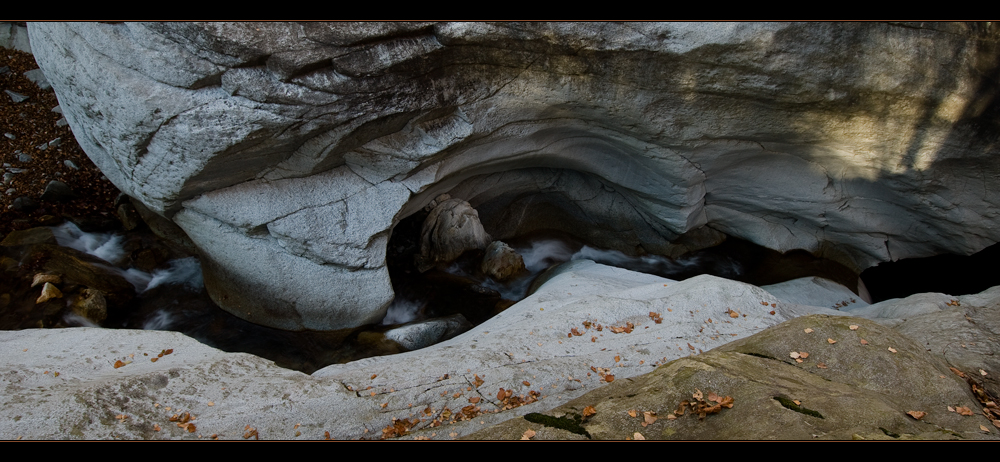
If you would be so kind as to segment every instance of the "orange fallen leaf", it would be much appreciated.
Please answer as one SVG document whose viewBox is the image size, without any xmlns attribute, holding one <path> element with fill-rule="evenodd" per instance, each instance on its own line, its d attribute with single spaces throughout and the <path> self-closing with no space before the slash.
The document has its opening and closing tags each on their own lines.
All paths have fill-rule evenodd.
<svg viewBox="0 0 1000 462">
<path fill-rule="evenodd" d="M 608 374 L 604 376 L 604 378 L 606 382 L 610 383 L 614 381 L 614 375 Z"/>
<path fill-rule="evenodd" d="M 831 338 L 828 338 L 827 341 L 829 344 L 833 344 L 837 343 L 837 341 Z"/>
<path fill-rule="evenodd" d="M 373 375 L 369 378 L 372 380 L 376 378 L 377 376 L 377 374 L 371 374 Z"/>
<path fill-rule="evenodd" d="M 632 409 L 628 411 L 629 416 L 634 418 L 635 417 L 637 416 L 637 411 L 634 409 Z"/>
<path fill-rule="evenodd" d="M 908 411 L 907 414 L 914 418 L 914 419 L 919 420 L 926 416 L 926 412 L 920 411 Z"/>
<path fill-rule="evenodd" d="M 479 397 L 472 397 L 468 399 L 469 402 L 473 404 L 477 404 L 480 402 L 481 398 Z"/>
<path fill-rule="evenodd" d="M 586 406 L 584 409 L 582 414 L 584 419 L 588 418 L 596 414 L 596 409 L 592 406 Z"/>
<path fill-rule="evenodd" d="M 529 429 L 522 434 L 521 440 L 529 440 L 534 437 L 537 433 L 533 430 Z"/>
<path fill-rule="evenodd" d="M 863 345 L 867 345 L 868 343 L 865 339 L 861 339 L 860 342 Z"/>
<path fill-rule="evenodd" d="M 657 420 L 656 413 L 651 411 L 645 411 L 644 413 L 643 411 L 643 416 L 644 420 L 642 424 L 645 426 L 653 424 Z"/>
<path fill-rule="evenodd" d="M 893 353 L 897 353 L 897 350 L 891 347 L 888 347 L 888 351 L 892 352 Z"/>
<path fill-rule="evenodd" d="M 809 353 L 802 351 L 804 352 L 799 352 L 800 357 L 803 359 L 805 359 L 809 357 Z"/>
<path fill-rule="evenodd" d="M 818 363 L 817 363 L 816 367 L 819 368 L 823 369 L 827 369 L 828 367 L 825 363 L 821 362 L 820 362 Z"/>
<path fill-rule="evenodd" d="M 644 436 L 640 433 L 639 432 L 635 432 L 633 436 L 633 440 L 636 440 L 641 441 L 645 440 Z"/>
<path fill-rule="evenodd" d="M 857 325 L 851 325 L 849 326 L 850 330 L 858 330 L 859 328 L 859 326 Z"/>
<path fill-rule="evenodd" d="M 970 416 L 974 415 L 973 411 L 969 408 L 964 406 L 959 406 L 955 408 L 955 411 L 961 415 L 966 416 Z"/>
<path fill-rule="evenodd" d="M 809 328 L 804 329 L 804 332 L 807 333 L 812 333 L 813 331 L 813 329 Z"/>
</svg>

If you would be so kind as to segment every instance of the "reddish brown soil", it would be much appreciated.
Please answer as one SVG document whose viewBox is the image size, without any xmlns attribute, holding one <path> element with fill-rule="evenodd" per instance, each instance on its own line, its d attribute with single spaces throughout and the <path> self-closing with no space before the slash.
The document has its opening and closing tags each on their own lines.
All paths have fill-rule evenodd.
<svg viewBox="0 0 1000 462">
<path fill-rule="evenodd" d="M 58 127 L 56 122 L 63 116 L 51 110 L 59 104 L 53 90 L 44 91 L 24 76 L 25 72 L 39 67 L 30 54 L 14 50 L 0 49 L 0 69 L 7 65 L 11 71 L 0 74 L 0 157 L 1 175 L 12 168 L 25 169 L 20 173 L 16 173 L 10 183 L 0 186 L 0 239 L 11 231 L 52 224 L 66 217 L 101 217 L 114 218 L 114 202 L 119 193 L 118 189 L 105 178 L 79 146 L 68 126 Z M 53 180 L 63 181 L 76 193 L 76 198 L 65 202 L 42 201 L 41 196 L 47 184 Z M 15 199 L 27 195 L 38 204 L 38 208 L 29 212 L 15 210 L 11 207 Z M 4 90 L 9 90 L 29 97 L 26 101 L 15 103 Z M 61 145 L 43 150 L 37 147 L 61 137 Z M 32 156 L 29 162 L 20 162 L 17 151 Z M 74 170 L 63 163 L 70 159 L 80 170 Z M 8 138 L 7 133 L 13 134 L 15 139 Z M 10 189 L 16 190 L 8 195 Z"/>
</svg>

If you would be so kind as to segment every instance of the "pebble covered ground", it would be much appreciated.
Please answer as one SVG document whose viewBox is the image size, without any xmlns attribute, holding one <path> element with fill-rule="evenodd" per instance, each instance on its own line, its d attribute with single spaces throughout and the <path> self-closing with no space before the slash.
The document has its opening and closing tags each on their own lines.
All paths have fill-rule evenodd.
<svg viewBox="0 0 1000 462">
<path fill-rule="evenodd" d="M 115 218 L 114 203 L 119 193 L 118 189 L 106 179 L 78 145 L 62 114 L 56 109 L 59 103 L 53 90 L 41 88 L 24 74 L 39 67 L 30 54 L 12 49 L 1 49 L 0 55 L 0 153 L 0 239 L 11 231 L 58 223 L 65 217 Z M 42 198 L 51 181 L 60 181 L 71 189 L 71 197 Z"/>
</svg>

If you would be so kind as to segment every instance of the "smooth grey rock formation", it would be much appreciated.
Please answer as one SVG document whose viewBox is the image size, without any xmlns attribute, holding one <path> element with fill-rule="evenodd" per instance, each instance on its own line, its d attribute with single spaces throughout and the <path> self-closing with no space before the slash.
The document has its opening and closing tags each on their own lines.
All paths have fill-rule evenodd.
<svg viewBox="0 0 1000 462">
<path fill-rule="evenodd" d="M 645 406 L 673 406 L 694 391 L 685 387 L 728 393 L 719 386 L 746 386 L 734 408 L 712 418 L 736 423 L 717 426 L 712 419 L 676 437 L 707 438 L 705 430 L 719 430 L 717 438 L 763 438 L 761 425 L 773 416 L 795 421 L 795 428 L 771 437 L 789 439 L 810 438 L 807 417 L 780 407 L 767 393 L 784 392 L 835 418 L 822 422 L 828 438 L 844 438 L 846 428 L 866 436 L 883 434 L 876 427 L 916 434 L 950 428 L 963 438 L 996 438 L 996 433 L 978 433 L 978 425 L 990 425 L 982 416 L 966 417 L 945 411 L 947 406 L 976 406 L 968 387 L 939 364 L 983 368 L 988 378 L 996 376 L 996 322 L 1000 288 L 953 298 L 961 304 L 943 312 L 914 316 L 901 326 L 907 337 L 832 309 L 785 303 L 758 287 L 705 275 L 679 282 L 581 260 L 562 265 L 536 293 L 492 319 L 455 338 L 421 350 L 328 366 L 310 375 L 279 368 L 271 362 L 247 354 L 221 352 L 176 332 L 79 328 L 0 331 L 0 385 L 8 418 L 0 419 L 1 439 L 166 439 L 253 439 L 252 428 L 260 439 L 377 439 L 398 419 L 423 419 L 404 438 L 450 439 L 463 437 L 533 412 L 545 412 L 594 393 L 610 393 L 623 384 L 639 384 L 675 369 L 654 367 L 666 363 L 695 365 L 695 375 L 685 374 L 678 391 L 659 387 L 626 393 Z M 601 427 L 603 437 L 617 437 L 642 421 L 628 419 L 625 411 Z M 536 402 L 510 409 L 494 398 L 501 387 L 520 397 L 538 393 Z M 923 427 L 902 414 L 906 404 L 921 404 L 930 415 Z M 197 431 L 181 429 L 169 417 L 190 412 Z M 808 362 L 799 364 L 787 357 L 789 351 L 809 351 Z M 840 315 L 820 322 L 805 317 L 782 325 L 801 314 Z M 705 376 L 710 366 L 718 371 L 706 379 L 713 387 L 686 380 Z M 457 420 L 475 397 L 474 419 Z M 910 386 L 899 385 L 913 376 L 923 379 Z M 612 417 L 608 407 L 601 407 L 602 419 Z M 893 303 L 903 310 L 908 302 L 896 299 Z M 649 314 L 652 310 L 663 318 L 658 324 Z M 975 342 L 965 352 L 955 345 Z M 821 289 L 816 298 L 821 302 L 829 294 Z M 491 433 L 492 437 L 511 438 L 509 433 Z M 613 330 L 633 324 L 631 332 Z M 612 406 L 605 400 L 587 405 Z"/>
<path fill-rule="evenodd" d="M 221 306 L 248 320 L 291 329 L 338 329 L 380 319 L 393 296 L 384 266 L 385 242 L 395 223 L 445 192 L 466 199 L 479 211 L 485 230 L 498 240 L 545 227 L 569 232 L 594 245 L 630 253 L 675 254 L 677 238 L 723 232 L 781 251 L 804 249 L 860 270 L 882 261 L 952 252 L 968 255 L 1000 240 L 997 153 L 998 29 L 987 23 L 212 23 L 30 23 L 33 53 L 53 87 L 80 145 L 118 188 L 179 225 L 203 252 L 208 290 Z"/>
<path fill-rule="evenodd" d="M 403 347 L 409 350 L 415 350 L 427 347 L 439 342 L 455 336 L 473 327 L 471 323 L 460 314 L 456 314 L 448 317 L 433 319 L 392 329 L 385 333 L 385 337 L 396 342 Z"/>
<path fill-rule="evenodd" d="M 422 225 L 420 240 L 420 252 L 416 259 L 417 268 L 421 271 L 425 271 L 438 264 L 451 262 L 456 259 L 467 250 L 486 249 L 493 239 L 485 231 L 480 221 L 478 212 L 466 201 L 455 198 L 450 198 L 439 203 L 432 209 Z"/>
</svg>

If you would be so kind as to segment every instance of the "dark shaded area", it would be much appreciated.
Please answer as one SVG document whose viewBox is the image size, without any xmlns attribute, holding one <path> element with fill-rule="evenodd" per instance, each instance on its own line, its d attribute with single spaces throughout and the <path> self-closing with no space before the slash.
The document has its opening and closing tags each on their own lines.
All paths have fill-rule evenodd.
<svg viewBox="0 0 1000 462">
<path fill-rule="evenodd" d="M 893 262 L 885 262 L 862 272 L 861 278 L 865 283 L 874 302 L 895 298 L 902 298 L 916 293 L 935 292 L 956 295 L 974 294 L 1000 284 L 1000 272 L 996 272 L 996 263 L 1000 257 L 1000 242 L 970 256 L 945 255 L 923 258 L 904 259 Z"/>
</svg>

